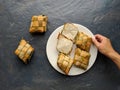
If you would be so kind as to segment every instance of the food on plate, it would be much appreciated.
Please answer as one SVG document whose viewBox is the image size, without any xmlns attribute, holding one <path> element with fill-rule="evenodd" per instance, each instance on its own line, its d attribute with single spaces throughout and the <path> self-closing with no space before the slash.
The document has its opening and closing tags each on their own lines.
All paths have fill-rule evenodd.
<svg viewBox="0 0 120 90">
<path fill-rule="evenodd" d="M 76 43 L 75 41 L 76 46 L 82 49 L 82 50 L 89 51 L 90 49 L 90 48 L 92 41 L 91 37 L 90 37 L 86 34 L 82 32 L 79 32 L 76 37 Z"/>
<path fill-rule="evenodd" d="M 73 64 L 73 60 L 68 56 L 62 53 L 59 53 L 57 61 L 58 68 L 59 67 L 67 76 Z"/>
<path fill-rule="evenodd" d="M 75 40 L 75 38 L 79 30 L 78 29 L 74 24 L 70 23 L 66 23 L 66 25 L 65 23 L 63 29 L 61 33 L 63 35 L 74 42 Z"/>
<path fill-rule="evenodd" d="M 59 33 L 58 37 L 57 46 L 56 47 L 59 52 L 66 54 L 70 54 L 71 50 L 72 52 L 73 42 L 72 41 L 66 38 L 66 37 Z"/>
<path fill-rule="evenodd" d="M 74 60 L 74 65 L 85 70 L 87 69 L 89 62 L 89 60 L 90 56 L 91 56 L 89 52 L 84 51 L 79 48 L 77 48 L 75 49 Z"/>
<path fill-rule="evenodd" d="M 40 15 L 38 16 L 32 16 L 31 23 L 29 31 L 31 33 L 41 33 L 46 32 L 47 27 L 47 23 L 48 17 L 44 15 Z"/>
<path fill-rule="evenodd" d="M 64 74 L 68 74 L 70 69 L 71 69 L 72 65 L 74 64 L 75 66 L 84 70 L 86 70 L 89 64 L 89 60 L 91 55 L 90 55 L 89 51 L 92 43 L 92 41 L 91 37 L 84 33 L 79 31 L 79 30 L 74 24 L 70 23 L 66 23 L 65 25 L 64 23 L 64 26 L 62 30 L 59 34 L 58 36 L 57 45 L 56 47 L 59 52 L 58 58 L 57 60 L 57 64 L 60 69 L 64 72 L 66 73 Z M 71 54 L 70 54 L 74 46 L 75 47 L 76 47 L 74 52 L 73 50 L 74 56 L 72 60 L 69 55 L 73 55 Z M 69 67 L 67 70 L 68 65 Z M 72 45 L 77 45 L 75 46 Z"/>
<path fill-rule="evenodd" d="M 29 61 L 33 53 L 34 49 L 28 42 L 23 39 L 22 39 L 19 44 L 16 50 L 15 49 L 15 53 L 26 65 L 28 61 L 28 59 Z"/>
</svg>

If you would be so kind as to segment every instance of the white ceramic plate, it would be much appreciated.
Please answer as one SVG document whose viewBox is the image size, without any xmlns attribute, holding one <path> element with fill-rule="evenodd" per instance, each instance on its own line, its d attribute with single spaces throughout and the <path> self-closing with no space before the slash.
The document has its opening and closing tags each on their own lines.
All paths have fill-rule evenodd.
<svg viewBox="0 0 120 90">
<path fill-rule="evenodd" d="M 56 48 L 58 38 L 57 40 L 58 33 L 59 34 L 63 28 L 63 24 L 62 26 L 58 27 L 50 36 L 47 43 L 46 50 L 47 56 L 50 63 L 54 69 L 63 74 L 66 74 L 62 71 L 61 71 L 57 65 L 57 63 L 58 53 L 59 53 Z M 92 43 L 90 50 L 91 58 L 90 56 L 89 64 L 87 70 L 85 70 L 78 68 L 73 65 L 71 69 L 70 70 L 68 75 L 71 76 L 78 75 L 83 73 L 89 70 L 93 65 L 96 59 L 97 55 L 97 49 Z M 91 31 L 87 28 L 79 24 L 72 23 L 78 27 L 79 31 L 83 32 L 88 35 L 92 37 L 94 37 L 94 36 Z M 74 53 L 74 50 L 76 46 L 74 44 L 73 49 L 71 53 L 71 57 L 73 57 Z"/>
</svg>

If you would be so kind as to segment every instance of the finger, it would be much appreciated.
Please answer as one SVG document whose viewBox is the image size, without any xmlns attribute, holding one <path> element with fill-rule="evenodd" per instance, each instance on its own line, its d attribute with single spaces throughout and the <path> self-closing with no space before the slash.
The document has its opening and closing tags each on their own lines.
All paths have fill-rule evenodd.
<svg viewBox="0 0 120 90">
<path fill-rule="evenodd" d="M 94 36 L 101 39 L 108 38 L 100 34 L 97 34 Z"/>
<path fill-rule="evenodd" d="M 104 37 L 104 36 L 100 34 L 96 34 L 95 36 L 100 37 Z"/>
<path fill-rule="evenodd" d="M 98 47 L 99 47 L 99 43 L 100 44 L 95 38 L 92 38 L 93 43 Z"/>
<path fill-rule="evenodd" d="M 96 38 L 98 42 L 102 42 L 102 41 L 105 37 L 99 34 L 98 34 L 94 36 L 96 37 L 94 38 Z"/>
</svg>

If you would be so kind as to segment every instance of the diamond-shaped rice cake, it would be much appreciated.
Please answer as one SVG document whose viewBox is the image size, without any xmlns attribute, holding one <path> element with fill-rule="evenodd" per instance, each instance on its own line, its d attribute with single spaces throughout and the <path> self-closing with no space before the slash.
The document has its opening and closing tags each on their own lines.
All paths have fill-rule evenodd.
<svg viewBox="0 0 120 90">
<path fill-rule="evenodd" d="M 90 53 L 82 50 L 80 48 L 76 48 L 75 50 L 74 61 L 74 65 L 78 67 L 83 69 L 87 69 L 89 63 Z"/>
<path fill-rule="evenodd" d="M 62 35 L 63 35 L 74 42 L 75 42 L 75 37 L 76 37 L 79 30 L 78 29 L 74 24 L 70 23 L 68 23 L 64 24 L 64 26 L 62 32 L 61 31 Z"/>
<path fill-rule="evenodd" d="M 77 47 L 81 48 L 82 50 L 89 51 L 90 49 L 90 48 L 92 41 L 91 37 L 90 37 L 82 32 L 79 32 L 77 35 L 76 39 L 76 43 Z"/>
<path fill-rule="evenodd" d="M 34 48 L 27 42 L 23 39 L 22 39 L 19 44 L 16 50 L 15 49 L 15 54 L 25 63 L 29 62 L 27 61 L 30 60 L 31 57 L 34 50 Z"/>
<path fill-rule="evenodd" d="M 31 20 L 31 23 L 29 32 L 32 33 L 41 33 L 46 32 L 47 24 L 48 17 L 44 15 L 40 15 L 38 16 L 33 16 Z"/>
<path fill-rule="evenodd" d="M 65 37 L 61 34 L 58 35 L 57 47 L 56 47 L 59 52 L 66 54 L 70 54 L 71 50 L 72 52 L 73 42 Z"/>
<path fill-rule="evenodd" d="M 73 60 L 68 56 L 62 53 L 59 53 L 57 63 L 58 67 L 66 74 L 68 75 L 69 72 L 73 64 Z"/>
</svg>

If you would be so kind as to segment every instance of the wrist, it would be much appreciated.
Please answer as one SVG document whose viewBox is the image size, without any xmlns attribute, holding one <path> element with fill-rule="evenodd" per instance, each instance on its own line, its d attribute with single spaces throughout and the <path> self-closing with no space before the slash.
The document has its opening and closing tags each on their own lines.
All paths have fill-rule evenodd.
<svg viewBox="0 0 120 90">
<path fill-rule="evenodd" d="M 117 60 L 120 58 L 120 55 L 114 50 L 112 50 L 112 51 L 107 54 L 107 55 L 111 60 L 115 62 Z"/>
<path fill-rule="evenodd" d="M 115 51 L 111 53 L 110 52 L 109 57 L 118 67 L 120 70 L 120 54 Z"/>
</svg>

